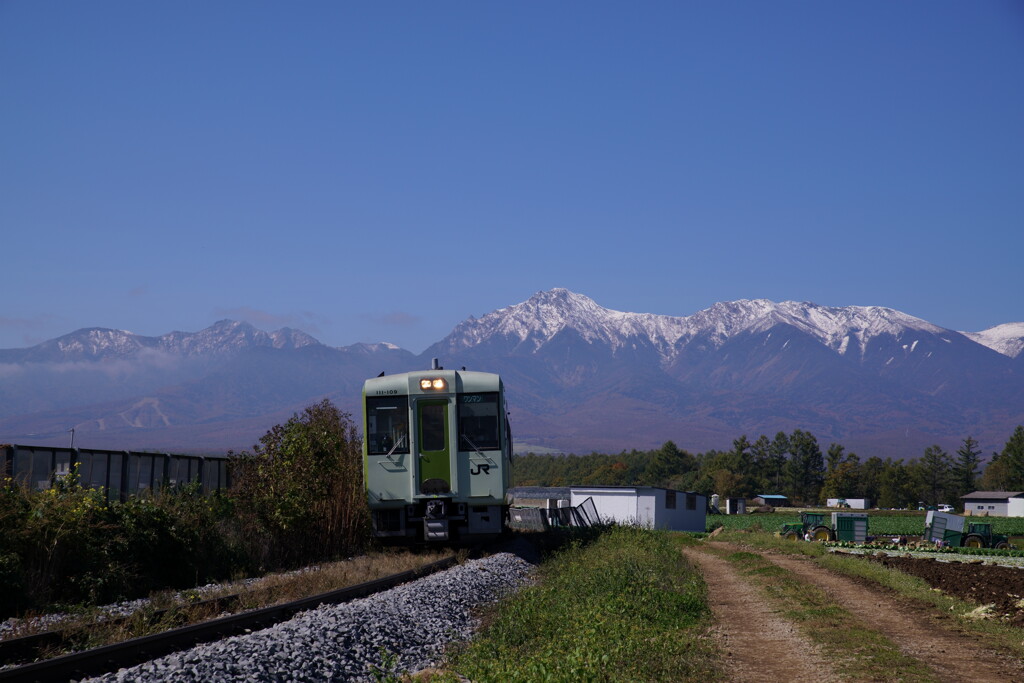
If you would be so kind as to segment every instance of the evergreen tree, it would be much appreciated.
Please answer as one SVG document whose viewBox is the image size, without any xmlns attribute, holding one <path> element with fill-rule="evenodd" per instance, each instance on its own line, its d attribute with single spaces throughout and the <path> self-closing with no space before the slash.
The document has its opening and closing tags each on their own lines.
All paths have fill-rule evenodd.
<svg viewBox="0 0 1024 683">
<path fill-rule="evenodd" d="M 791 456 L 786 466 L 786 471 L 789 487 L 789 496 L 809 504 L 817 503 L 824 478 L 824 460 L 816 438 L 811 433 L 796 429 L 789 438 L 789 447 Z"/>
<path fill-rule="evenodd" d="M 872 505 L 879 505 L 881 485 L 881 478 L 885 468 L 885 464 L 882 459 L 876 456 L 871 456 L 860 468 L 860 490 L 863 496 L 869 499 Z"/>
<path fill-rule="evenodd" d="M 940 446 L 934 445 L 925 449 L 923 456 L 916 464 L 916 471 L 921 499 L 928 505 L 935 506 L 944 500 L 952 487 L 953 479 L 952 469 L 953 465 L 951 459 Z"/>
<path fill-rule="evenodd" d="M 772 444 L 766 435 L 762 435 L 750 446 L 751 458 L 751 469 L 755 485 L 759 493 L 777 492 L 774 475 L 774 463 L 772 459 Z"/>
<path fill-rule="evenodd" d="M 780 430 L 771 442 L 768 461 L 769 465 L 766 477 L 772 492 L 776 494 L 780 493 L 785 482 L 785 470 L 790 449 L 789 436 Z"/>
<path fill-rule="evenodd" d="M 826 474 L 830 474 L 841 464 L 845 461 L 844 447 L 837 443 L 831 443 L 827 451 L 826 462 Z"/>
<path fill-rule="evenodd" d="M 1010 438 L 999 455 L 999 460 L 1003 463 L 1006 473 L 1005 490 L 1024 491 L 1024 425 L 1018 425 Z"/>
<path fill-rule="evenodd" d="M 695 467 L 693 456 L 679 449 L 673 441 L 666 441 L 653 455 L 644 471 L 642 479 L 647 485 L 667 487 L 672 481 L 680 478 Z"/>
<path fill-rule="evenodd" d="M 959 501 L 960 497 L 976 490 L 977 486 L 977 472 L 980 462 L 981 451 L 978 447 L 978 442 L 968 435 L 957 452 L 957 457 L 953 469 L 953 489 L 952 496 Z"/>
<path fill-rule="evenodd" d="M 913 488 L 909 475 L 908 467 L 901 463 L 895 462 L 890 458 L 885 461 L 880 477 L 880 484 L 878 506 L 884 508 L 899 508 L 912 507 L 916 497 Z"/>
</svg>

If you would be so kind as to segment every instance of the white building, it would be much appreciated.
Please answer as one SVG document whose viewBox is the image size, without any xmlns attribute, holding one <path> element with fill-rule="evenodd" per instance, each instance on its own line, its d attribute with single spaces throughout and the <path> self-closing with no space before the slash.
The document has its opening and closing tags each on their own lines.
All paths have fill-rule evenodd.
<svg viewBox="0 0 1024 683">
<path fill-rule="evenodd" d="M 1012 517 L 1024 517 L 1024 492 L 988 491 L 976 491 L 960 497 L 964 504 L 964 513 L 974 516 L 984 513 L 989 516 Z"/>
<path fill-rule="evenodd" d="M 870 508 L 870 500 L 865 498 L 831 498 L 827 500 L 827 507 L 836 508 L 845 507 L 851 509 L 856 509 L 865 510 Z"/>
<path fill-rule="evenodd" d="M 645 527 L 680 531 L 703 532 L 706 528 L 707 497 L 701 494 L 647 486 L 627 487 L 578 487 L 570 487 L 571 506 L 576 507 L 590 497 L 602 521 L 612 521 L 623 524 L 637 524 Z"/>
</svg>

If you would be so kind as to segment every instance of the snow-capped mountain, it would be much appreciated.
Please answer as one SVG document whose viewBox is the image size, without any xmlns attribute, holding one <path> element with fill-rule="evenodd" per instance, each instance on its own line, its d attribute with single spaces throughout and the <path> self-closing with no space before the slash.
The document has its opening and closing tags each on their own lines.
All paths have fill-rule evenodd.
<svg viewBox="0 0 1024 683">
<path fill-rule="evenodd" d="M 280 349 L 292 349 L 321 344 L 316 339 L 301 331 L 285 328 L 269 333 L 260 330 L 245 322 L 222 320 L 198 332 L 173 332 L 157 337 L 141 336 L 128 331 L 103 328 L 85 328 L 29 348 L 0 350 L 0 362 L 52 362 L 88 361 L 130 358 L 145 351 L 161 351 L 181 356 L 188 356 L 235 351 L 257 347 L 268 347 Z"/>
<path fill-rule="evenodd" d="M 499 343 L 515 353 L 540 353 L 544 346 L 569 330 L 586 343 L 604 345 L 613 352 L 643 344 L 657 351 L 663 363 L 669 363 L 693 340 L 717 349 L 739 335 L 766 332 L 779 325 L 785 325 L 808 335 L 839 355 L 864 356 L 875 340 L 885 337 L 900 342 L 900 348 L 912 354 L 923 337 L 936 337 L 947 343 L 963 335 L 893 309 L 875 306 L 826 307 L 806 302 L 774 302 L 762 299 L 717 303 L 709 308 L 685 317 L 615 311 L 601 307 L 590 298 L 564 289 L 556 289 L 546 292 L 539 292 L 525 302 L 497 310 L 478 319 L 472 318 L 461 323 L 433 350 L 455 352 L 489 343 Z"/>
<path fill-rule="evenodd" d="M 639 339 L 669 356 L 673 346 L 687 331 L 686 319 L 661 315 L 621 312 L 600 307 L 591 298 L 560 288 L 546 292 L 539 292 L 525 302 L 497 310 L 479 319 L 471 318 L 457 325 L 451 334 L 437 346 L 438 351 L 443 347 L 454 352 L 498 340 L 516 353 L 536 353 L 565 330 L 571 329 L 585 342 L 605 345 L 614 351 Z"/>
<path fill-rule="evenodd" d="M 963 334 L 978 343 L 983 345 L 1011 358 L 1018 358 L 1024 350 L 1024 322 L 1002 324 L 979 332 L 964 332 Z"/>
<path fill-rule="evenodd" d="M 448 336 L 417 356 L 385 342 L 333 348 L 298 330 L 261 331 L 247 323 L 224 320 L 196 333 L 172 332 L 155 338 L 100 328 L 81 330 L 27 349 L 0 350 L 0 442 L 50 443 L 73 426 L 85 445 L 120 448 L 247 448 L 265 430 L 325 395 L 356 415 L 362 380 L 379 374 L 427 367 L 434 356 L 444 365 L 501 372 L 509 391 L 517 443 L 581 452 L 655 447 L 669 439 L 694 451 L 727 446 L 738 436 L 806 429 L 824 442 L 837 441 L 865 457 L 918 457 L 924 447 L 938 443 L 951 452 L 965 436 L 974 436 L 987 449 L 998 449 L 1017 424 L 1024 423 L 1024 323 L 1011 323 L 977 333 L 958 333 L 890 308 L 874 306 L 825 307 L 811 303 L 757 299 L 717 303 L 688 317 L 614 311 L 567 289 L 555 289 L 458 324 Z"/>
</svg>

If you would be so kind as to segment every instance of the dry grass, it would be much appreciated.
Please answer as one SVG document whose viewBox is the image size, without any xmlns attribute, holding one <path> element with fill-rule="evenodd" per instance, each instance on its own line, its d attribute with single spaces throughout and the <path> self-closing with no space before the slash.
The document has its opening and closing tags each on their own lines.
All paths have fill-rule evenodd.
<svg viewBox="0 0 1024 683">
<path fill-rule="evenodd" d="M 450 552 L 413 553 L 405 551 L 372 553 L 347 560 L 324 564 L 296 571 L 269 575 L 250 583 L 238 582 L 223 585 L 212 591 L 163 592 L 150 596 L 150 604 L 123 620 L 110 620 L 95 610 L 73 616 L 56 626 L 48 627 L 65 631 L 67 646 L 42 653 L 43 658 L 57 656 L 70 651 L 93 648 L 201 622 L 246 610 L 272 606 L 360 584 L 421 567 L 449 556 Z M 239 596 L 227 610 L 205 601 L 233 595 Z M 48 629 L 32 627 L 27 623 L 13 635 L 26 635 Z"/>
</svg>

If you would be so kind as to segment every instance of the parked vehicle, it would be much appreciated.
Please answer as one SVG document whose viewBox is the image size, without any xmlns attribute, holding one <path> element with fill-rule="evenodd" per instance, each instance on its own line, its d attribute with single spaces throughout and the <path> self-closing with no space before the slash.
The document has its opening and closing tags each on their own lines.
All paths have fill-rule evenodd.
<svg viewBox="0 0 1024 683">
<path fill-rule="evenodd" d="M 929 511 L 926 517 L 924 538 L 933 543 L 957 547 L 986 548 L 993 548 L 1002 549 L 1011 547 L 1007 536 L 993 533 L 991 523 L 985 522 L 968 522 L 966 518 L 959 515 L 938 511 Z"/>
<path fill-rule="evenodd" d="M 781 537 L 791 540 L 797 540 L 804 539 L 818 541 L 830 541 L 837 540 L 862 542 L 866 540 L 868 525 L 868 516 L 864 513 L 835 512 L 831 514 L 831 524 L 826 523 L 824 513 L 801 512 L 801 523 L 794 523 L 784 524 L 780 532 Z"/>
</svg>

